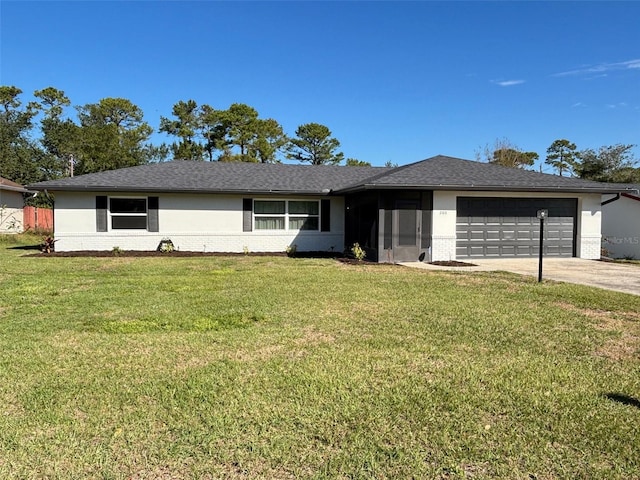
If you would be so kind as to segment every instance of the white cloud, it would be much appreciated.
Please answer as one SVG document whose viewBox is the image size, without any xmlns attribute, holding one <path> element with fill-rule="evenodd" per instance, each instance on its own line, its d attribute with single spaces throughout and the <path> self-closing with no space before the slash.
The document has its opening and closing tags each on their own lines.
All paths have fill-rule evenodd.
<svg viewBox="0 0 640 480">
<path fill-rule="evenodd" d="M 627 60 L 629 61 L 610 63 L 604 63 L 593 65 L 586 65 L 580 68 L 554 74 L 551 76 L 558 77 L 583 75 L 600 74 L 604 74 L 598 76 L 604 76 L 605 72 L 633 69 L 640 69 L 640 59 Z"/>
<path fill-rule="evenodd" d="M 492 84 L 493 83 L 497 85 L 505 87 L 508 86 L 512 86 L 522 84 L 526 82 L 523 80 L 514 80 L 498 81 L 492 80 Z"/>
<path fill-rule="evenodd" d="M 572 108 L 584 107 L 588 106 L 582 102 L 577 102 L 572 105 Z"/>
</svg>

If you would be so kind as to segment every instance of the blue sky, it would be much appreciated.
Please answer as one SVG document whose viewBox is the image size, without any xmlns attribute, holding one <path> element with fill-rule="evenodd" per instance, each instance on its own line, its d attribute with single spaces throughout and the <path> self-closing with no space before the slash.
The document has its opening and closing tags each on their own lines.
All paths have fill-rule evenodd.
<svg viewBox="0 0 640 480">
<path fill-rule="evenodd" d="M 640 2 L 316 2 L 110 1 L 0 1 L 0 84 L 21 87 L 24 101 L 31 100 L 32 92 L 50 85 L 65 91 L 74 105 L 94 103 L 105 97 L 125 97 L 143 109 L 147 121 L 156 129 L 161 115 L 170 116 L 174 102 L 190 99 L 222 109 L 235 102 L 253 105 L 263 118 L 276 118 L 291 136 L 299 124 L 311 122 L 326 124 L 341 142 L 344 155 L 380 165 L 388 161 L 405 164 L 439 154 L 475 159 L 476 152 L 504 137 L 525 151 L 536 151 L 544 161 L 546 149 L 555 139 L 568 138 L 581 149 L 621 143 L 640 144 Z M 173 140 L 162 134 L 154 134 L 154 143 Z"/>
</svg>

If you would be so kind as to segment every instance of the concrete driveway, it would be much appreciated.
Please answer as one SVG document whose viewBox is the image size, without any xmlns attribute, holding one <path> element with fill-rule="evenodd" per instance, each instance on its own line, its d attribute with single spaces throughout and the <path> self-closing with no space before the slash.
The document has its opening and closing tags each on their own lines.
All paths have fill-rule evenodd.
<svg viewBox="0 0 640 480">
<path fill-rule="evenodd" d="M 585 285 L 627 293 L 640 295 L 640 265 L 622 264 L 575 258 L 544 258 L 543 263 L 543 279 L 547 279 Z M 538 258 L 515 259 L 481 259 L 467 260 L 477 266 L 471 267 L 446 267 L 417 262 L 407 262 L 402 265 L 420 268 L 436 270 L 451 270 L 461 272 L 486 271 L 505 271 L 524 275 L 528 275 L 538 278 Z"/>
</svg>

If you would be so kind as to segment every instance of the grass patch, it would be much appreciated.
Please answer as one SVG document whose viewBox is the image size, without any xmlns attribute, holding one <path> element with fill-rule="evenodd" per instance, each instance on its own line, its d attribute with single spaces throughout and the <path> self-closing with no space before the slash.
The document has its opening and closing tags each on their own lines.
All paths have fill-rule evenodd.
<svg viewBox="0 0 640 480">
<path fill-rule="evenodd" d="M 510 274 L 423 271 L 393 266 L 347 265 L 328 260 L 275 257 L 137 258 L 38 258 L 5 244 L 0 254 L 0 478 L 112 479 L 181 478 L 539 478 L 640 478 L 640 297 L 575 285 L 545 282 Z"/>
</svg>

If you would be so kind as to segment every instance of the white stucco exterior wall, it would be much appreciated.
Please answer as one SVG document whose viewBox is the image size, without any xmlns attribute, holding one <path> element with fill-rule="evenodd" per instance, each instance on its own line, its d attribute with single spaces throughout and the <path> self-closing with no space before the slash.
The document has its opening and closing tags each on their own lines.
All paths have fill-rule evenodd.
<svg viewBox="0 0 640 480">
<path fill-rule="evenodd" d="M 57 251 L 96 250 L 110 250 L 116 247 L 126 250 L 155 250 L 162 239 L 169 238 L 178 250 L 186 251 L 242 253 L 246 248 L 251 252 L 283 252 L 290 245 L 296 244 L 298 251 L 341 251 L 344 246 L 344 202 L 342 198 L 331 198 L 331 228 L 329 232 L 309 231 L 243 231 L 243 217 L 242 200 L 250 196 L 202 194 L 152 194 L 159 197 L 158 223 L 160 232 L 150 232 L 143 230 L 111 230 L 104 232 L 97 232 L 95 197 L 106 193 L 56 192 L 54 228 Z M 320 200 L 320 197 L 267 197 L 271 200 Z M 115 196 L 130 197 L 146 197 L 135 193 L 120 192 Z"/>
<path fill-rule="evenodd" d="M 0 233 L 21 233 L 24 229 L 24 225 L 23 206 L 24 202 L 22 193 L 8 190 L 0 189 Z"/>
<path fill-rule="evenodd" d="M 456 259 L 456 205 L 458 196 L 471 197 L 495 197 L 528 198 L 534 196 L 542 198 L 578 198 L 576 254 L 579 258 L 592 259 L 600 259 L 601 229 L 601 211 L 599 194 L 568 194 L 512 192 L 481 192 L 459 191 L 434 191 L 433 197 L 432 228 L 432 261 L 447 261 Z"/>
<path fill-rule="evenodd" d="M 640 259 L 640 197 L 629 198 L 621 195 L 620 199 L 606 205 L 602 206 L 602 221 L 603 247 L 608 253 L 608 255 L 614 258 L 629 258 Z M 610 199 L 612 195 L 605 195 L 602 200 Z"/>
<path fill-rule="evenodd" d="M 601 207 L 601 195 L 596 194 L 584 195 L 578 197 L 578 226 L 576 242 L 577 242 L 577 249 L 576 256 L 580 258 L 589 259 L 599 259 L 601 256 L 601 242 L 602 238 L 601 229 L 602 214 Z"/>
</svg>

